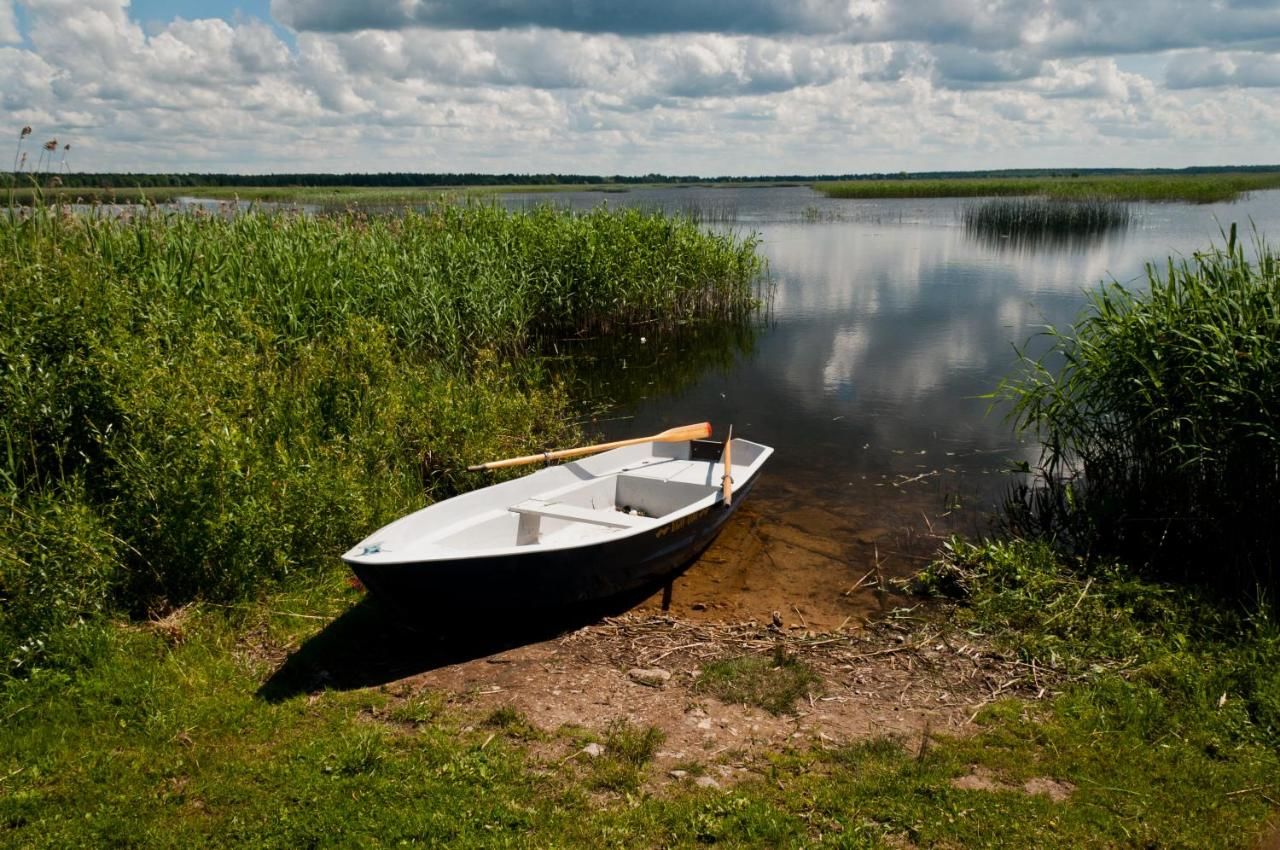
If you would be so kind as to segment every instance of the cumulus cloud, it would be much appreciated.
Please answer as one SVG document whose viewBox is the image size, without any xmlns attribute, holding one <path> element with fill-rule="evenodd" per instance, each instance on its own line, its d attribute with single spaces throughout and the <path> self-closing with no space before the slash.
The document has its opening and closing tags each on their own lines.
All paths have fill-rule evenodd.
<svg viewBox="0 0 1280 850">
<path fill-rule="evenodd" d="M 988 84 L 999 84 L 1026 80 L 1038 75 L 1042 64 L 1039 58 L 1018 51 L 1002 52 L 981 51 L 973 48 L 944 45 L 934 49 L 934 66 L 941 84 L 949 87 L 966 88 Z"/>
<path fill-rule="evenodd" d="M 1240 53 L 1236 52 L 1219 54 L 1205 51 L 1197 51 L 1176 56 L 1166 68 L 1166 84 L 1172 89 L 1187 89 L 1224 86 L 1249 87 L 1280 87 L 1280 57 L 1273 53 Z"/>
<path fill-rule="evenodd" d="M 0 44 L 8 44 L 20 42 L 21 38 L 18 28 L 14 6 L 12 0 L 0 0 Z"/>
<path fill-rule="evenodd" d="M 1280 106 L 1245 93 L 1276 84 L 1274 3 L 1221 0 L 1212 17 L 1186 0 L 1141 0 L 1140 12 L 1073 0 L 822 0 L 614 4 L 596 0 L 484 0 L 470 5 L 429 0 L 323 4 L 313 0 L 275 0 L 275 23 L 245 18 L 177 19 L 140 26 L 125 0 L 24 0 L 23 29 L 0 49 L 0 106 L 15 122 L 76 141 L 77 166 L 89 169 L 356 170 L 775 173 L 918 170 L 1055 164 L 1146 165 L 1274 159 L 1272 139 L 1280 128 Z M 1118 55 L 1166 48 L 1159 45 L 1183 45 L 1159 57 L 1126 64 Z M 0 41 L 14 7 L 0 0 Z M 282 39 L 279 22 L 296 30 Z"/>
<path fill-rule="evenodd" d="M 477 0 L 466 2 L 433 0 L 271 0 L 272 16 L 293 29 L 321 32 L 342 32 L 366 29 L 400 29 L 420 26 L 443 29 L 484 30 L 535 27 L 577 32 L 634 35 L 689 32 L 718 32 L 740 34 L 786 34 L 827 32 L 840 27 L 847 18 L 847 4 L 841 0 L 738 0 L 728 3 L 717 0 L 657 0 L 641 3 L 620 3 L 609 0 Z"/>
<path fill-rule="evenodd" d="M 1202 46 L 1229 47 L 1258 46 L 1280 40 L 1280 5 L 1270 0 L 1127 0 L 1121 3 L 1098 3 L 1091 0 L 740 0 L 729 4 L 718 0 L 657 0 L 647 3 L 617 3 L 610 0 L 381 0 L 271 0 L 273 17 L 296 30 L 330 33 L 419 28 L 485 31 L 530 28 L 637 36 L 684 33 L 714 33 L 776 37 L 819 36 L 854 43 L 916 42 L 979 51 L 1021 50 L 1046 58 L 1056 58 L 1138 53 Z"/>
</svg>

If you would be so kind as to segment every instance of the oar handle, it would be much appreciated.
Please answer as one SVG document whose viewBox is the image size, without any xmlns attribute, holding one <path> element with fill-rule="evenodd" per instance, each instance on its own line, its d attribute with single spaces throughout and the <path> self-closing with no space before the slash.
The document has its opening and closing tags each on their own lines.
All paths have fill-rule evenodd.
<svg viewBox="0 0 1280 850">
<path fill-rule="evenodd" d="M 733 438 L 733 429 L 731 424 L 724 444 L 722 458 L 723 475 L 722 480 L 722 497 L 725 505 L 730 506 L 732 502 L 732 472 L 731 445 Z"/>
<path fill-rule="evenodd" d="M 500 460 L 469 466 L 467 471 L 474 471 L 503 468 L 526 464 L 580 456 L 597 453 L 602 451 L 650 442 L 680 442 L 708 438 L 712 430 L 709 421 L 697 424 L 681 426 L 669 429 L 656 435 L 617 441 L 589 446 L 550 451 L 538 454 Z"/>
</svg>

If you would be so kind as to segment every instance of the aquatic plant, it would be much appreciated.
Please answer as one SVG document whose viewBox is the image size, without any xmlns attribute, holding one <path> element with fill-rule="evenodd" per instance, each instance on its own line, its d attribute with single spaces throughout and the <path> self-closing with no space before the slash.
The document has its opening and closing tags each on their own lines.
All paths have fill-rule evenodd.
<svg viewBox="0 0 1280 850">
<path fill-rule="evenodd" d="M 23 143 L 28 136 L 33 132 L 32 127 L 28 126 L 23 126 L 20 131 L 19 140 L 15 153 L 13 170 L 15 177 L 19 170 L 20 154 L 22 154 L 22 149 Z"/>
<path fill-rule="evenodd" d="M 967 232 L 985 243 L 998 247 L 1034 247 L 1040 245 L 1064 245 L 1091 239 L 1127 228 L 1131 221 L 1131 211 L 1127 203 L 1102 199 L 1066 200 L 1033 197 L 1029 198 L 1001 198 L 966 204 L 961 210 L 961 217 Z"/>
<path fill-rule="evenodd" d="M 751 240 L 705 233 L 688 222 L 632 212 L 510 212 L 470 203 L 392 217 L 140 212 L 115 218 L 44 207 L 0 214 L 0 480 L 0 665 L 13 670 L 70 656 L 52 647 L 80 623 L 110 611 L 162 612 L 194 599 L 235 600 L 291 578 L 324 571 L 350 542 L 410 509 L 474 486 L 467 463 L 575 442 L 572 400 L 542 354 L 563 338 L 608 334 L 641 323 L 652 340 L 681 324 L 722 321 L 754 310 L 758 261 Z"/>
<path fill-rule="evenodd" d="M 1249 191 L 1280 188 L 1280 172 L 1232 172 L 1205 174 L 1128 174 L 1067 177 L 965 177 L 929 179 L 875 179 L 816 183 L 813 188 L 831 197 L 847 198 L 999 197 L 1036 195 L 1062 199 L 1109 199 L 1119 201 L 1179 201 L 1207 203 L 1235 200 Z"/>
<path fill-rule="evenodd" d="M 1225 245 L 1196 254 L 1190 261 L 1147 267 L 1147 290 L 1131 290 L 1115 282 L 1090 295 L 1087 313 L 1068 331 L 1047 330 L 1049 350 L 1036 360 L 1024 355 L 1022 373 L 1001 385 L 995 396 L 1008 404 L 1017 429 L 1037 435 L 1044 449 L 1032 483 L 1011 502 L 1008 520 L 1014 531 L 1051 536 L 1078 549 L 1110 551 L 1163 572 L 1236 586 L 1276 586 L 1280 533 L 1273 517 L 1280 499 L 1280 287 L 1280 257 L 1258 236 L 1250 258 L 1232 226 Z"/>
</svg>

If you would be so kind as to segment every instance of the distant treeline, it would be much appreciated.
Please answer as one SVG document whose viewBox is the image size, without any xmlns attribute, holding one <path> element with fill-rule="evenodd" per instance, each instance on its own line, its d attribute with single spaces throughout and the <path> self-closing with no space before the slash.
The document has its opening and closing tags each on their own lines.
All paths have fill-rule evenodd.
<svg viewBox="0 0 1280 850">
<path fill-rule="evenodd" d="M 53 183 L 55 176 L 64 187 L 119 188 L 222 186 L 231 187 L 284 187 L 301 186 L 324 187 L 440 187 L 463 186 L 669 184 L 708 183 L 810 183 L 826 181 L 862 181 L 1020 177 L 1065 177 L 1131 174 L 1140 175 L 1268 172 L 1280 170 L 1280 165 L 1254 165 L 1250 166 L 1212 166 L 1177 169 L 1126 169 L 1112 168 L 1022 169 L 801 175 L 715 176 L 647 174 L 643 175 L 591 175 L 548 173 L 531 174 L 439 173 L 392 172 L 376 173 L 292 173 L 270 174 L 187 173 L 97 173 L 83 172 L 60 174 L 18 175 L 19 185 L 34 180 L 45 186 Z"/>
</svg>

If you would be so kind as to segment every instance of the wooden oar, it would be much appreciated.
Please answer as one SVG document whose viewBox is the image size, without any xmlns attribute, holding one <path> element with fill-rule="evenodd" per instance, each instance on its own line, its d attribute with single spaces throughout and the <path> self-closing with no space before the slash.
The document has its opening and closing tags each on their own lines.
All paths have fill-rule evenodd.
<svg viewBox="0 0 1280 850">
<path fill-rule="evenodd" d="M 722 487 L 723 503 L 727 506 L 731 505 L 732 495 L 731 462 L 731 447 L 733 428 L 730 424 L 727 438 L 725 442 L 722 457 L 723 470 Z"/>
<path fill-rule="evenodd" d="M 679 442 L 708 438 L 712 430 L 709 422 L 702 423 L 672 428 L 655 435 L 588 446 L 546 452 L 539 454 L 494 461 L 467 467 L 469 471 L 494 469 L 565 458 L 581 456 L 617 448 L 651 442 Z"/>
</svg>

